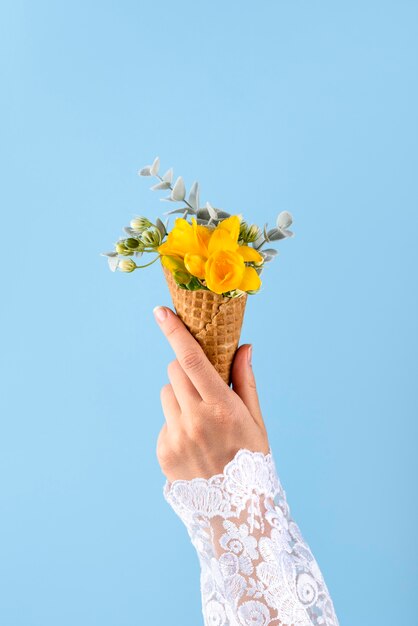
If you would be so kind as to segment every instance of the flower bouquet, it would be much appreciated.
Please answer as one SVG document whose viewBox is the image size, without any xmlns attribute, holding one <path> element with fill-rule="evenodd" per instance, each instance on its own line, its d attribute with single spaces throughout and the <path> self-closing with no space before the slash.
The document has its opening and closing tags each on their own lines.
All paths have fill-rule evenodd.
<svg viewBox="0 0 418 626">
<path fill-rule="evenodd" d="M 187 196 L 183 179 L 180 175 L 173 184 L 173 168 L 169 169 L 162 177 L 159 173 L 160 162 L 158 156 L 152 164 L 139 170 L 139 176 L 155 177 L 159 181 L 150 188 L 154 191 L 165 190 L 171 192 L 163 200 L 182 203 L 182 207 L 166 212 L 166 215 L 179 214 L 172 229 L 158 217 L 154 223 L 145 217 L 135 217 L 124 230 L 127 235 L 116 242 L 114 251 L 101 253 L 108 258 L 109 266 L 112 271 L 132 272 L 137 269 L 147 267 L 159 260 L 166 279 L 176 313 L 199 343 L 207 356 L 226 383 L 230 384 L 231 365 L 239 342 L 247 297 L 258 292 L 262 283 L 260 276 L 266 264 L 278 253 L 274 248 L 262 248 L 267 243 L 293 236 L 293 232 L 288 229 L 292 222 L 292 215 L 287 210 L 278 214 L 275 228 L 267 229 L 267 223 L 262 230 L 255 224 L 250 225 L 244 221 L 241 214 L 233 215 L 212 206 L 208 201 L 202 209 L 199 200 L 199 183 L 194 182 Z M 146 253 L 154 253 L 155 257 L 148 263 L 139 266 L 135 260 Z"/>
</svg>

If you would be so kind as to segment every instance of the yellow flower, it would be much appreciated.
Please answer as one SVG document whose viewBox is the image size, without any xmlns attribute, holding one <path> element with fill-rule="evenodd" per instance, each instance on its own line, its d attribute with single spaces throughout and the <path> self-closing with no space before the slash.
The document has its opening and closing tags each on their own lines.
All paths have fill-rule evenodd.
<svg viewBox="0 0 418 626">
<path fill-rule="evenodd" d="M 168 269 L 173 272 L 177 270 L 185 270 L 185 266 L 183 260 L 179 257 L 174 256 L 162 255 L 161 257 L 161 261 L 163 265 L 164 266 Z"/>
<path fill-rule="evenodd" d="M 232 290 L 239 289 L 243 291 L 257 291 L 261 285 L 261 279 L 253 267 L 246 266 L 245 261 L 259 264 L 263 263 L 263 258 L 259 252 L 250 246 L 238 246 L 238 240 L 240 229 L 240 221 L 239 216 L 232 216 L 220 222 L 210 238 L 208 248 L 209 257 L 205 265 L 205 278 L 208 288 L 216 293 L 222 293 Z"/>
<path fill-rule="evenodd" d="M 248 262 L 252 262 L 256 265 L 262 264 L 263 258 L 259 252 L 253 247 L 247 246 L 242 245 L 237 248 L 237 252 L 243 257 L 244 261 Z"/>
<path fill-rule="evenodd" d="M 238 288 L 243 291 L 256 291 L 261 287 L 262 282 L 258 274 L 254 268 L 249 266 L 245 266 L 243 278 Z"/>
<path fill-rule="evenodd" d="M 235 215 L 223 220 L 213 229 L 197 224 L 196 218 L 192 218 L 192 225 L 183 218 L 177 218 L 173 229 L 168 235 L 167 240 L 156 249 L 162 256 L 162 263 L 173 272 L 180 270 L 185 270 L 201 280 L 205 280 L 207 288 L 216 293 L 222 293 L 237 289 L 244 291 L 257 291 L 262 283 L 259 276 L 253 267 L 249 267 L 244 263 L 262 264 L 263 258 L 258 251 L 251 247 L 238 245 L 241 219 L 239 215 Z"/>
<path fill-rule="evenodd" d="M 232 240 L 236 242 L 238 241 L 240 230 L 241 216 L 233 215 L 221 221 L 218 225 L 216 230 L 225 230 L 229 233 Z"/>
<path fill-rule="evenodd" d="M 238 241 L 240 230 L 240 220 L 238 216 L 233 216 L 221 221 L 213 232 L 209 242 L 208 250 L 209 255 L 218 250 L 228 250 L 238 252 L 246 262 L 252 262 L 257 265 L 263 263 L 263 258 L 259 252 L 253 247 L 243 245 L 239 247 Z"/>
<path fill-rule="evenodd" d="M 205 265 L 205 276 L 207 287 L 212 291 L 219 294 L 238 288 L 238 285 L 242 282 L 245 266 L 242 257 L 236 253 L 230 250 L 218 250 L 211 254 Z"/>
<path fill-rule="evenodd" d="M 184 259 L 184 263 L 188 271 L 193 275 L 201 279 L 205 279 L 205 267 L 206 257 L 202 255 L 196 254 L 186 253 Z"/>
<path fill-rule="evenodd" d="M 183 218 L 177 218 L 174 227 L 167 236 L 167 240 L 156 249 L 162 255 L 177 256 L 184 258 L 187 253 L 201 255 L 207 257 L 207 247 L 211 234 L 211 230 L 204 226 L 198 225 L 195 218 L 192 218 L 192 224 L 190 224 Z"/>
<path fill-rule="evenodd" d="M 161 260 L 162 265 L 169 269 L 176 281 L 184 284 L 188 284 L 192 280 L 192 276 L 186 267 L 183 260 L 179 257 L 174 256 L 162 255 Z"/>
<path fill-rule="evenodd" d="M 219 294 L 232 290 L 239 289 L 243 291 L 257 291 L 261 285 L 261 281 L 255 269 L 251 267 L 245 266 L 243 257 L 237 252 L 229 250 L 218 250 L 210 255 L 205 265 L 205 278 L 207 287 L 212 291 Z"/>
</svg>

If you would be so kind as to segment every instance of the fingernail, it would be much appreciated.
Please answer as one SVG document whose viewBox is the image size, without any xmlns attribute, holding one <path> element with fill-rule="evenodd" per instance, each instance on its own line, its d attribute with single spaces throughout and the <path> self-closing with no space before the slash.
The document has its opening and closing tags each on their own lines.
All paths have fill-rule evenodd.
<svg viewBox="0 0 418 626">
<path fill-rule="evenodd" d="M 157 322 L 160 323 L 164 321 L 167 316 L 167 310 L 165 307 L 161 306 L 156 306 L 153 310 L 154 315 Z"/>
<path fill-rule="evenodd" d="M 251 367 L 252 364 L 252 345 L 250 345 L 247 352 L 248 362 Z"/>
</svg>

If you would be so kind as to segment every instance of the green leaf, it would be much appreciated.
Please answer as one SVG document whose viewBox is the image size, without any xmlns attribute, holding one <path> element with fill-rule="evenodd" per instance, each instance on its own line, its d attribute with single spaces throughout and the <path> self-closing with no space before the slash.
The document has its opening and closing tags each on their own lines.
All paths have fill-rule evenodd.
<svg viewBox="0 0 418 626">
<path fill-rule="evenodd" d="M 192 277 L 191 281 L 188 283 L 187 288 L 192 291 L 196 290 L 205 289 L 205 288 L 201 283 L 197 277 Z"/>
</svg>

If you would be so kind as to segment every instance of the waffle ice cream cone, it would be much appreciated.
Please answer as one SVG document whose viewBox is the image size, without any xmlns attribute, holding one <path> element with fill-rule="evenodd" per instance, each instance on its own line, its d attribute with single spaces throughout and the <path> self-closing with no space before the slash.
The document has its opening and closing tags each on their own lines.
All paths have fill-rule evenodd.
<svg viewBox="0 0 418 626">
<path fill-rule="evenodd" d="M 231 381 L 230 376 L 233 359 L 238 346 L 244 315 L 247 298 L 247 294 L 238 297 L 230 298 L 205 290 L 188 291 L 177 286 L 171 273 L 167 268 L 163 267 L 164 272 L 175 309 L 177 314 L 201 346 L 208 358 L 225 382 L 229 385 Z"/>
</svg>

